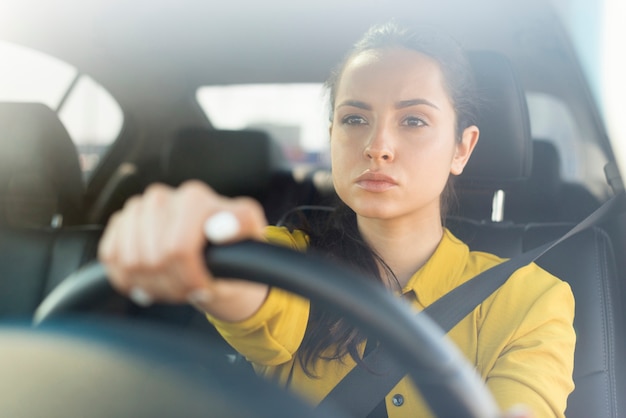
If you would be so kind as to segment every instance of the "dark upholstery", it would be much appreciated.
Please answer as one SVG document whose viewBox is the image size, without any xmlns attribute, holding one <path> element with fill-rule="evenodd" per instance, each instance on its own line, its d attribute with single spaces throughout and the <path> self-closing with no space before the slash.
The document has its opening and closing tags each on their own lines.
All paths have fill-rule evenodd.
<svg viewBox="0 0 626 418">
<path fill-rule="evenodd" d="M 526 101 L 516 76 L 508 60 L 503 56 L 492 52 L 474 51 L 469 56 L 474 72 L 479 100 L 478 126 L 480 131 L 478 143 L 463 173 L 455 179 L 456 201 L 449 207 L 452 214 L 479 220 L 491 220 L 493 198 L 495 190 L 503 190 L 507 194 L 516 193 L 521 189 L 531 174 L 533 153 L 528 112 Z M 505 200 L 505 218 L 507 205 Z"/>
<path fill-rule="evenodd" d="M 48 226 L 61 223 L 65 225 L 78 224 L 82 223 L 84 190 L 77 152 L 73 143 L 66 130 L 54 112 L 45 105 L 37 103 L 0 103 L 0 225 L 25 226 Z"/>
<path fill-rule="evenodd" d="M 601 228 L 593 228 L 567 240 L 539 259 L 538 264 L 570 285 L 576 300 L 576 308 L 574 324 L 577 336 L 574 377 L 576 388 L 568 401 L 567 418 L 588 417 L 600 418 L 625 416 L 626 408 L 623 395 L 625 388 L 624 359 L 623 355 L 626 351 L 624 330 L 626 325 L 621 307 L 620 292 L 620 279 L 617 272 L 611 240 Z M 555 239 L 564 234 L 571 225 L 561 224 L 537 224 L 521 225 L 484 223 L 460 219 L 450 219 L 447 226 L 474 250 L 486 251 L 505 257 L 510 257 Z"/>
<path fill-rule="evenodd" d="M 480 132 L 479 141 L 468 163 L 459 179 L 461 186 L 474 184 L 483 186 L 504 187 L 526 180 L 530 176 L 532 165 L 532 142 L 530 134 L 530 125 L 526 101 L 518 81 L 508 60 L 500 54 L 484 51 L 474 51 L 468 54 L 474 73 L 479 100 L 478 125 Z"/>
<path fill-rule="evenodd" d="M 77 226 L 56 229 L 50 228 L 26 228 L 0 227 L 0 318 L 14 317 L 29 318 L 44 297 L 62 280 L 85 263 L 95 257 L 97 244 L 101 231 L 101 227 Z"/>
<path fill-rule="evenodd" d="M 253 196 L 263 204 L 269 223 L 275 222 L 281 214 L 298 203 L 299 190 L 280 147 L 268 134 L 262 131 L 250 130 L 233 131 L 198 128 L 189 128 L 180 132 L 163 150 L 162 159 L 163 181 L 173 186 L 177 186 L 190 179 L 197 179 L 205 182 L 221 194 L 229 196 Z"/>
<path fill-rule="evenodd" d="M 64 278 L 95 255 L 100 228 L 73 226 L 82 222 L 83 216 L 82 210 L 84 190 L 77 152 L 67 132 L 55 113 L 45 105 L 34 103 L 0 103 L 0 317 L 29 317 L 47 293 Z"/>
<path fill-rule="evenodd" d="M 189 128 L 180 132 L 163 150 L 163 169 L 166 183 L 176 186 L 189 179 L 199 179 L 210 185 L 218 192 L 230 196 L 246 195 L 256 197 L 261 195 L 267 190 L 274 172 L 278 170 L 283 162 L 281 150 L 266 133 L 259 131 L 233 131 L 198 128 Z"/>
</svg>

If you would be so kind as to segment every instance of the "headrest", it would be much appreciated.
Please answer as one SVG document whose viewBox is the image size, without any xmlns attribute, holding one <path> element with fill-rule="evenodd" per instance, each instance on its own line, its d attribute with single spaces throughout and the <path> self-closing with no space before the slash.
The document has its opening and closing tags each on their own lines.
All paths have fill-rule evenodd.
<svg viewBox="0 0 626 418">
<path fill-rule="evenodd" d="M 208 184 L 219 193 L 229 196 L 245 195 L 258 198 L 267 192 L 273 174 L 285 167 L 282 153 L 279 147 L 266 132 L 249 130 L 234 131 L 199 128 L 188 128 L 183 130 L 164 148 L 162 158 L 163 168 L 166 183 L 176 186 L 187 180 L 198 179 Z"/>
<path fill-rule="evenodd" d="M 480 104 L 478 123 L 480 134 L 478 143 L 463 173 L 459 178 L 460 182 L 481 185 L 493 185 L 500 187 L 527 179 L 530 175 L 532 168 L 532 144 L 528 111 L 525 97 L 512 68 L 507 58 L 495 52 L 481 51 L 469 52 L 470 62 L 474 70 Z"/>
<path fill-rule="evenodd" d="M 19 226 L 56 226 L 61 222 L 65 224 L 79 223 L 82 215 L 84 189 L 77 151 L 68 133 L 55 113 L 45 105 L 38 103 L 0 103 L 0 224 Z"/>
<path fill-rule="evenodd" d="M 558 196 L 558 189 L 561 185 L 562 181 L 561 176 L 561 163 L 558 150 L 554 144 L 548 140 L 538 139 L 533 139 L 533 164 L 532 173 L 529 180 L 534 189 L 539 189 L 547 195 Z"/>
</svg>

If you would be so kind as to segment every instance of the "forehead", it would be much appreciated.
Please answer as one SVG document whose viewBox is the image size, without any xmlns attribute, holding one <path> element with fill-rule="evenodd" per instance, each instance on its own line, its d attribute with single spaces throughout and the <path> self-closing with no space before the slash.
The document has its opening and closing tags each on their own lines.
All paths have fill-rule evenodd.
<svg viewBox="0 0 626 418">
<path fill-rule="evenodd" d="M 448 99 L 443 76 L 438 62 L 426 55 L 413 50 L 402 48 L 369 50 L 359 53 L 348 60 L 341 74 L 338 84 L 336 97 L 347 95 L 352 96 L 356 95 L 360 98 L 370 97 L 379 99 L 392 97 L 396 100 L 412 99 L 426 95 L 443 101 Z"/>
</svg>

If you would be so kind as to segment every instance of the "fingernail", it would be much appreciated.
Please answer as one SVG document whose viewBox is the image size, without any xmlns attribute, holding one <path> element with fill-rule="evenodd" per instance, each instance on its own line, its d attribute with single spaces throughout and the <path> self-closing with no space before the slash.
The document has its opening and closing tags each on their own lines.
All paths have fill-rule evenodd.
<svg viewBox="0 0 626 418">
<path fill-rule="evenodd" d="M 231 212 L 223 211 L 215 214 L 209 218 L 207 220 L 204 225 L 204 231 L 207 238 L 210 241 L 217 244 L 225 242 L 232 239 L 236 236 L 240 229 L 239 221 Z"/>
<path fill-rule="evenodd" d="M 187 295 L 187 299 L 190 304 L 195 305 L 204 306 L 212 300 L 213 296 L 211 292 L 207 289 L 197 289 L 192 291 Z"/>
<path fill-rule="evenodd" d="M 153 302 L 152 298 L 146 291 L 139 287 L 135 286 L 136 287 L 131 288 L 129 294 L 129 298 L 136 304 L 140 306 L 145 307 L 150 306 Z"/>
<path fill-rule="evenodd" d="M 522 404 L 517 404 L 508 409 L 505 415 L 506 418 L 528 418 L 533 416 L 529 408 L 526 406 Z"/>
</svg>

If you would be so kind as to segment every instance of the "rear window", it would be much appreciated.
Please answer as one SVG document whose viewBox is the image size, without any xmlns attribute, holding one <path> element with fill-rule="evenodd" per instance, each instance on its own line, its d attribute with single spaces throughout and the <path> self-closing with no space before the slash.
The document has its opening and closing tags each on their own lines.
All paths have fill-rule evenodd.
<svg viewBox="0 0 626 418">
<path fill-rule="evenodd" d="M 251 129 L 260 129 L 270 134 L 280 145 L 293 167 L 306 166 L 328 166 L 329 119 L 324 89 L 322 83 L 306 83 L 304 84 L 262 84 L 207 86 L 199 88 L 197 92 L 197 99 L 201 107 L 215 128 L 232 130 Z"/>
</svg>

